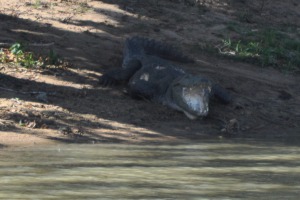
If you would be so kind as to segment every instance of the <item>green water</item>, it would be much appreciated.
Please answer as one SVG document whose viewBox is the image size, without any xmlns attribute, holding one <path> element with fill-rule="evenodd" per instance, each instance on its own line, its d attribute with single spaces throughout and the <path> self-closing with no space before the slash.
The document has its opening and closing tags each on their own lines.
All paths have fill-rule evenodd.
<svg viewBox="0 0 300 200">
<path fill-rule="evenodd" d="M 40 147 L 8 150 L 0 149 L 0 199 L 143 199 L 273 199 L 300 199 L 300 147 L 268 142 L 246 142 L 208 142 L 186 145 L 154 145 L 150 146 L 140 145 L 107 144 L 87 145 L 63 145 L 48 147 Z"/>
</svg>

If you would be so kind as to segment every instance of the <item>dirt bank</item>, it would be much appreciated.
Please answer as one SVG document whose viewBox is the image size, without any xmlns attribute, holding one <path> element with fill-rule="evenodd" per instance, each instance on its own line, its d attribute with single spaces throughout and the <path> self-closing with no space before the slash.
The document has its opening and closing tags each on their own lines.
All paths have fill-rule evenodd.
<svg viewBox="0 0 300 200">
<path fill-rule="evenodd" d="M 0 0 L 0 47 L 6 47 L 18 41 L 25 43 L 32 52 L 46 54 L 51 49 L 69 63 L 63 66 L 40 69 L 29 69 L 8 63 L 0 64 L 0 145 L 7 146 L 45 144 L 60 142 L 85 142 L 89 143 L 108 142 L 147 143 L 189 141 L 201 140 L 206 138 L 237 137 L 282 138 L 284 140 L 298 140 L 300 116 L 300 96 L 299 75 L 295 73 L 289 74 L 270 67 L 264 67 L 224 58 L 218 55 L 205 53 L 202 47 L 200 51 L 194 46 L 202 46 L 206 44 L 218 44 L 227 35 L 234 37 L 242 37 L 228 29 L 228 25 L 236 23 L 255 28 L 259 26 L 268 26 L 280 29 L 288 25 L 299 27 L 299 6 L 296 1 L 289 1 L 264 5 L 259 4 L 260 1 L 241 1 L 233 4 L 228 1 L 216 1 L 198 6 L 187 5 L 181 2 L 159 1 L 157 6 L 156 1 L 125 1 L 75 1 L 16 1 L 8 1 Z M 192 122 L 182 114 L 159 105 L 148 102 L 134 100 L 122 93 L 123 87 L 103 88 L 97 85 L 97 78 L 108 69 L 119 67 L 122 60 L 122 47 L 124 39 L 133 35 L 139 35 L 153 38 L 173 44 L 198 61 L 194 64 L 185 65 L 184 68 L 192 73 L 205 75 L 220 83 L 234 95 L 234 102 L 227 106 L 212 101 L 210 116 Z"/>
</svg>

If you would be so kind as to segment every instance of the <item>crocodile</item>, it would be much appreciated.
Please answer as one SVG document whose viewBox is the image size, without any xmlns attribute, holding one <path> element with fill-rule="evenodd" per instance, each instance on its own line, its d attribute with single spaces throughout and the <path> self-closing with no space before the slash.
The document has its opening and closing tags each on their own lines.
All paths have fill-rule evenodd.
<svg viewBox="0 0 300 200">
<path fill-rule="evenodd" d="M 177 48 L 159 41 L 147 38 L 134 36 L 126 39 L 124 49 L 124 56 L 121 68 L 110 70 L 102 75 L 99 79 L 99 84 L 106 87 L 118 84 L 127 84 L 127 93 L 132 97 L 145 99 L 162 104 L 176 110 L 184 113 L 189 119 L 194 119 L 207 116 L 209 112 L 209 102 L 212 97 L 216 97 L 222 102 L 226 104 L 231 102 L 232 98 L 228 91 L 208 78 L 199 75 L 195 75 L 188 73 L 180 67 L 174 64 L 170 61 L 175 61 L 183 63 L 189 63 L 194 62 L 194 60 L 182 54 Z"/>
</svg>

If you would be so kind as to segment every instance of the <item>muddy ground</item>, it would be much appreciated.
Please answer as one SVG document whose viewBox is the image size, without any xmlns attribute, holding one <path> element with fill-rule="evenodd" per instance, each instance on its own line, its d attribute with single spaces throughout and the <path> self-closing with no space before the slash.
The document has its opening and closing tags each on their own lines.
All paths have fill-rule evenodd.
<svg viewBox="0 0 300 200">
<path fill-rule="evenodd" d="M 100 143 L 105 142 L 150 143 L 192 141 L 217 138 L 237 137 L 263 139 L 279 138 L 283 141 L 299 142 L 300 124 L 300 96 L 299 73 L 289 73 L 268 67 L 262 67 L 254 64 L 237 61 L 203 51 L 205 44 L 218 44 L 226 35 L 232 37 L 242 37 L 227 28 L 229 23 L 235 23 L 255 29 L 259 27 L 269 27 L 281 29 L 288 26 L 298 27 L 295 37 L 299 37 L 300 27 L 299 16 L 300 5 L 296 0 L 280 1 L 237 1 L 221 0 L 203 1 L 199 7 L 180 1 L 163 0 L 159 1 L 125 1 L 111 0 L 93 1 L 89 0 L 81 1 L 61 0 L 54 1 L 14 0 L 8 1 L 0 0 L 0 47 L 4 48 L 16 42 L 23 42 L 33 53 L 44 55 L 51 49 L 64 60 L 64 65 L 33 69 L 27 69 L 11 63 L 0 63 L 0 145 L 5 146 L 32 145 L 68 142 Z M 183 114 L 150 102 L 134 100 L 122 92 L 124 87 L 104 88 L 97 84 L 98 77 L 108 69 L 120 67 L 122 60 L 122 49 L 125 38 L 136 35 L 151 37 L 174 45 L 197 61 L 193 64 L 179 64 L 190 73 L 207 76 L 220 83 L 232 93 L 235 101 L 227 106 L 215 101 L 211 102 L 211 111 L 207 118 L 193 121 L 186 118 Z"/>
</svg>

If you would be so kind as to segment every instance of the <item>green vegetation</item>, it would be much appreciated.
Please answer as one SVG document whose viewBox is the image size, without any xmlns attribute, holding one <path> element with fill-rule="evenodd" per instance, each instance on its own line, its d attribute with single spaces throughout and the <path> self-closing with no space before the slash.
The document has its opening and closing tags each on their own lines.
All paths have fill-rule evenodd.
<svg viewBox="0 0 300 200">
<path fill-rule="evenodd" d="M 20 43 L 15 43 L 8 49 L 1 49 L 0 52 L 0 62 L 3 63 L 18 63 L 26 68 L 31 68 L 42 65 L 42 64 L 39 59 L 35 59 L 32 52 L 26 52 L 24 46 Z"/>
<path fill-rule="evenodd" d="M 60 57 L 56 52 L 55 53 L 53 49 L 50 49 L 48 56 L 49 57 L 46 57 L 45 61 L 47 61 L 47 64 L 52 65 L 58 65 L 60 62 Z"/>
<path fill-rule="evenodd" d="M 27 51 L 25 47 L 20 43 L 14 43 L 10 48 L 6 49 L 7 48 L 1 49 L 0 50 L 0 63 L 14 63 L 19 64 L 24 67 L 27 68 L 33 68 L 44 67 L 47 65 L 58 65 L 60 62 L 61 64 L 58 54 L 53 51 L 52 49 L 50 50 L 48 55 L 46 56 L 38 56 L 31 52 Z"/>
<path fill-rule="evenodd" d="M 219 52 L 224 55 L 243 60 L 257 63 L 263 66 L 272 66 L 284 71 L 300 71 L 300 40 L 295 39 L 291 38 L 285 33 L 270 29 L 267 30 L 251 32 L 244 34 L 243 39 L 238 40 L 229 38 L 222 41 L 222 47 L 219 48 Z"/>
<path fill-rule="evenodd" d="M 35 0 L 34 7 L 35 8 L 37 9 L 38 8 L 41 6 L 41 0 Z"/>
<path fill-rule="evenodd" d="M 80 5 L 76 8 L 75 12 L 76 10 L 76 13 L 80 14 L 85 13 L 91 9 L 91 8 L 88 4 L 87 2 L 79 2 L 78 4 Z"/>
</svg>

